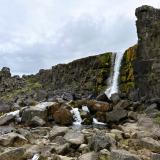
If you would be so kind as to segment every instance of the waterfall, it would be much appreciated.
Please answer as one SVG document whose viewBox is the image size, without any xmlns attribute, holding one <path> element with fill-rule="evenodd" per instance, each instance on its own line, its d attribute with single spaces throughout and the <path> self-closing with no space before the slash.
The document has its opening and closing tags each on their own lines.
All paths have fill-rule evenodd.
<svg viewBox="0 0 160 160">
<path fill-rule="evenodd" d="M 76 125 L 81 125 L 82 121 L 82 119 L 79 111 L 78 108 L 72 108 L 71 112 L 73 115 L 73 117 L 75 121 L 73 124 Z"/>
<path fill-rule="evenodd" d="M 122 57 L 123 59 L 123 54 L 121 53 L 114 53 L 113 55 L 115 58 L 114 62 L 113 60 L 114 65 L 113 74 L 112 73 L 109 81 L 109 86 L 106 90 L 105 93 L 108 97 L 109 98 L 110 98 L 112 94 L 117 93 L 118 93 L 118 82 L 119 74 L 121 65 Z"/>
<path fill-rule="evenodd" d="M 35 154 L 32 159 L 33 160 L 37 160 L 41 157 L 40 156 L 39 154 Z"/>
</svg>

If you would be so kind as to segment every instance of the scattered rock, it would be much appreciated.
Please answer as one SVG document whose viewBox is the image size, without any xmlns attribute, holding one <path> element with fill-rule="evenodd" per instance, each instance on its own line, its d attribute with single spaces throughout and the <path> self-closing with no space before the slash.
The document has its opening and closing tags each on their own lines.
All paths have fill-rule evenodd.
<svg viewBox="0 0 160 160">
<path fill-rule="evenodd" d="M 134 120 L 138 120 L 137 119 L 138 116 L 136 112 L 131 111 L 129 112 L 128 113 L 128 117 Z"/>
<path fill-rule="evenodd" d="M 160 153 L 160 142 L 153 139 L 154 138 L 148 137 L 143 138 L 141 139 L 139 144 L 141 148 L 145 148 L 148 149 L 153 152 Z"/>
<path fill-rule="evenodd" d="M 70 148 L 70 144 L 68 143 L 61 144 L 55 143 L 51 143 L 50 145 L 52 149 L 52 151 L 50 152 L 58 154 L 63 155 L 68 153 Z"/>
<path fill-rule="evenodd" d="M 79 148 L 79 152 L 81 152 L 83 154 L 87 153 L 88 151 L 89 153 L 89 146 L 86 144 L 81 144 Z"/>
<path fill-rule="evenodd" d="M 116 109 L 110 112 L 107 112 L 106 115 L 106 123 L 118 123 L 122 120 L 126 118 L 127 118 L 127 111 L 123 109 Z"/>
<path fill-rule="evenodd" d="M 14 120 L 15 116 L 11 114 L 9 115 L 6 114 L 0 117 L 0 125 L 4 125 L 9 123 L 9 122 Z"/>
<path fill-rule="evenodd" d="M 46 123 L 44 120 L 37 116 L 33 117 L 30 123 L 29 124 L 29 125 L 34 126 L 44 126 Z"/>
<path fill-rule="evenodd" d="M 2 101 L 0 101 L 0 113 L 3 112 L 1 113 L 6 113 L 10 111 L 11 110 L 11 106 L 10 105 L 5 103 Z"/>
<path fill-rule="evenodd" d="M 110 148 L 113 142 L 114 144 L 115 140 L 109 136 L 107 136 L 104 134 L 100 132 L 98 132 L 94 134 L 90 140 L 89 145 L 90 149 L 95 151 L 96 152 L 97 152 L 103 149 L 110 149 Z"/>
<path fill-rule="evenodd" d="M 123 150 L 112 150 L 111 153 L 111 160 L 140 160 L 140 158 L 136 155 L 130 153 L 130 152 Z"/>
<path fill-rule="evenodd" d="M 115 94 L 112 94 L 110 98 L 113 103 L 116 104 L 120 101 L 120 98 L 118 93 L 113 93 Z"/>
<path fill-rule="evenodd" d="M 160 160 L 160 154 L 155 153 L 151 153 L 151 160 Z"/>
<path fill-rule="evenodd" d="M 12 132 L 16 132 L 16 129 L 14 127 L 10 126 L 6 125 L 8 126 L 4 125 L 6 126 L 0 126 L 0 135 L 6 134 Z"/>
<path fill-rule="evenodd" d="M 110 152 L 106 149 L 104 149 L 100 151 L 99 155 L 99 159 L 97 160 L 111 160 L 110 157 Z"/>
<path fill-rule="evenodd" d="M 11 146 L 18 147 L 24 144 L 28 143 L 27 139 L 23 136 L 19 134 L 15 133 L 12 132 L 12 133 L 5 134 L 0 136 L 0 145 L 3 146 Z"/>
<path fill-rule="evenodd" d="M 10 149 L 2 153 L 0 153 L 0 160 L 24 160 L 25 158 L 25 149 L 23 148 L 12 148 L 14 149 Z"/>
<path fill-rule="evenodd" d="M 79 160 L 98 160 L 98 154 L 94 152 L 90 152 L 85 154 L 84 154 L 77 159 Z"/>
<path fill-rule="evenodd" d="M 81 132 L 77 131 L 70 130 L 65 134 L 64 138 L 66 141 L 74 145 L 79 145 L 83 144 L 85 140 L 84 141 L 84 136 Z"/>
<path fill-rule="evenodd" d="M 69 129 L 68 127 L 64 127 L 54 126 L 50 132 L 49 135 L 50 140 L 53 140 L 55 137 L 60 136 L 64 136 Z"/>
</svg>

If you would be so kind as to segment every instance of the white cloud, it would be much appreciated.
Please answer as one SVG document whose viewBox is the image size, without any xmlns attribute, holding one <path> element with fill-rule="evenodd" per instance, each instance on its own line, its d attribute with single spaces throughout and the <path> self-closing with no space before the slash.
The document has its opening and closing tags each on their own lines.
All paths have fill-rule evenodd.
<svg viewBox="0 0 160 160">
<path fill-rule="evenodd" d="M 1 55 L 0 63 L 0 67 L 9 66 L 14 73 L 35 73 L 41 68 L 48 68 L 58 63 L 68 62 L 74 59 L 87 56 L 87 55 L 96 54 L 107 51 L 123 51 L 127 48 L 136 43 L 137 39 L 136 35 L 135 20 L 136 19 L 134 15 L 135 9 L 143 4 L 153 5 L 155 7 L 160 7 L 159 0 L 130 0 L 126 1 L 112 0 L 66 0 L 15 0 L 12 1 L 8 0 L 0 0 L 0 57 Z"/>
</svg>

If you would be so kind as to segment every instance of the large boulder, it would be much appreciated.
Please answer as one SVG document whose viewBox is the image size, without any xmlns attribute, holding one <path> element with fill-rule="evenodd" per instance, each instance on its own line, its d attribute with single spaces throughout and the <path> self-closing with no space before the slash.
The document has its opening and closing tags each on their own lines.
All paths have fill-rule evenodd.
<svg viewBox="0 0 160 160">
<path fill-rule="evenodd" d="M 54 120 L 55 120 L 55 122 L 61 125 L 71 125 L 73 122 L 73 118 L 71 113 L 69 109 L 61 107 L 61 108 L 56 111 L 53 116 Z"/>
<path fill-rule="evenodd" d="M 112 101 L 107 97 L 108 96 L 104 93 L 101 94 L 96 97 L 96 99 L 97 101 L 110 102 Z"/>
<path fill-rule="evenodd" d="M 35 106 L 32 106 L 28 108 L 23 109 L 22 112 L 22 119 L 21 121 L 27 125 L 32 125 L 34 120 L 34 117 L 38 117 L 44 121 L 48 120 L 48 108 L 54 104 L 53 102 L 42 102 L 44 103 L 40 103 Z"/>
<path fill-rule="evenodd" d="M 93 112 L 99 112 L 97 111 L 102 112 L 106 112 L 111 110 L 112 109 L 112 105 L 107 102 L 96 101 L 94 100 L 89 100 L 91 101 L 87 101 L 87 105 L 90 111 Z"/>
<path fill-rule="evenodd" d="M 118 123 L 122 121 L 122 120 L 127 118 L 127 111 L 123 109 L 119 108 L 120 109 L 114 109 L 113 111 L 109 112 L 106 113 L 106 123 Z"/>
</svg>

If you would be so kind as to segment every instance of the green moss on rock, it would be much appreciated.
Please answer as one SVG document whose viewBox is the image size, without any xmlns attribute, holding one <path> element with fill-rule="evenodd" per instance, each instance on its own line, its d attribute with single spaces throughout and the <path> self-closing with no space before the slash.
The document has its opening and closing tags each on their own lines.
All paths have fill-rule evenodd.
<svg viewBox="0 0 160 160">
<path fill-rule="evenodd" d="M 125 51 L 122 62 L 120 73 L 120 80 L 119 78 L 120 84 L 120 89 L 122 93 L 129 93 L 129 91 L 135 88 L 135 77 L 134 73 L 133 62 L 135 61 L 136 57 L 137 49 L 137 45 L 133 45 L 135 46 L 131 47 Z"/>
<path fill-rule="evenodd" d="M 95 90 L 96 94 L 98 94 L 105 91 L 105 90 L 107 86 L 107 79 L 109 78 L 111 70 L 112 56 L 113 53 L 112 52 L 109 52 L 102 54 L 99 56 L 98 57 L 98 62 L 100 67 L 98 71 L 96 79 Z"/>
<path fill-rule="evenodd" d="M 20 89 L 16 89 L 7 93 L 6 93 L 0 98 L 6 102 L 10 102 L 15 100 L 17 96 L 24 94 L 26 95 L 32 93 L 34 91 L 38 90 L 42 88 L 42 84 L 41 86 L 40 82 L 36 81 L 38 80 L 34 78 L 36 77 L 29 77 L 25 79 L 25 83 L 24 83 L 25 85 L 21 88 Z"/>
</svg>

